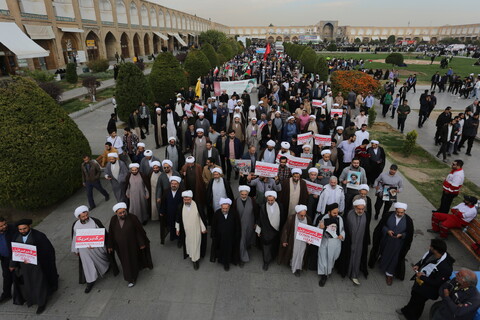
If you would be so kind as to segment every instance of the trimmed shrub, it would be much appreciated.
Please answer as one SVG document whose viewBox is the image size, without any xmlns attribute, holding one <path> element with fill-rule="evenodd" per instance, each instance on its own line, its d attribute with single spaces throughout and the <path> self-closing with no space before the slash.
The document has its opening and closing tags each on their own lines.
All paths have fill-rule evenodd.
<svg viewBox="0 0 480 320">
<path fill-rule="evenodd" d="M 93 97 L 96 96 L 96 90 L 101 84 L 101 82 L 97 80 L 98 79 L 93 76 L 89 77 L 87 77 L 83 79 L 82 84 L 82 86 L 86 88 L 88 90 L 89 96 L 90 94 L 92 101 L 93 99 Z"/>
<path fill-rule="evenodd" d="M 144 74 L 136 65 L 130 62 L 121 65 L 117 79 L 115 91 L 115 94 L 117 102 L 117 110 L 119 118 L 124 121 L 128 119 L 130 112 L 143 101 L 147 104 L 152 101 L 152 96 L 150 87 Z"/>
<path fill-rule="evenodd" d="M 26 76 L 30 77 L 36 81 L 39 82 L 46 82 L 53 81 L 55 77 L 55 75 L 47 71 L 39 70 L 26 70 L 25 73 Z"/>
<path fill-rule="evenodd" d="M 390 64 L 398 66 L 402 65 L 404 62 L 404 58 L 402 54 L 400 53 L 395 53 L 397 52 L 389 54 L 386 58 L 385 61 L 386 64 Z"/>
<path fill-rule="evenodd" d="M 234 55 L 234 51 L 233 53 L 232 48 L 228 43 L 222 43 L 217 50 L 219 54 L 222 54 L 227 60 L 227 61 L 231 59 Z"/>
<path fill-rule="evenodd" d="M 332 73 L 330 79 L 334 96 L 336 96 L 338 92 L 342 92 L 345 96 L 349 91 L 353 91 L 356 93 L 361 93 L 365 94 L 371 92 L 375 97 L 380 98 L 379 94 L 381 89 L 381 85 L 379 81 L 374 79 L 369 75 L 363 72 L 359 71 L 352 70 L 350 71 L 336 71 Z"/>
<path fill-rule="evenodd" d="M 252 42 L 250 38 L 247 38 L 246 41 L 246 45 L 248 49 L 251 45 L 252 43 Z"/>
<path fill-rule="evenodd" d="M 200 33 L 199 37 L 199 41 L 202 46 L 206 43 L 207 43 L 211 44 L 214 48 L 217 51 L 220 46 L 220 45 L 226 42 L 227 41 L 227 37 L 225 33 L 215 30 L 209 30 L 204 32 Z"/>
<path fill-rule="evenodd" d="M 406 158 L 412 154 L 416 144 L 416 140 L 418 136 L 418 134 L 415 129 L 411 131 L 406 134 L 406 138 L 403 145 L 403 153 Z"/>
<path fill-rule="evenodd" d="M 191 50 L 187 55 L 185 60 L 184 67 L 188 74 L 189 78 L 189 84 L 196 84 L 198 78 L 207 75 L 210 70 L 210 63 L 208 59 L 202 51 L 198 50 Z"/>
<path fill-rule="evenodd" d="M 187 86 L 187 79 L 184 71 L 175 57 L 169 52 L 163 52 L 157 56 L 152 68 L 149 78 L 149 81 L 154 99 L 163 105 L 168 103 L 174 98 L 177 91 L 181 88 Z"/>
<path fill-rule="evenodd" d="M 24 209 L 36 209 L 52 205 L 73 194 L 81 185 L 81 174 L 79 167 L 82 160 L 82 155 L 91 153 L 89 143 L 75 123 L 62 108 L 33 81 L 23 77 L 11 77 L 13 78 L 0 81 L 0 133 L 4 150 L 8 150 L 0 159 L 0 206 Z"/>
<path fill-rule="evenodd" d="M 77 67 L 75 63 L 68 63 L 66 67 L 66 75 L 65 77 L 66 81 L 73 84 L 73 83 L 77 83 L 78 79 L 77 71 Z"/>
<path fill-rule="evenodd" d="M 337 49 L 338 49 L 336 44 L 335 43 L 331 43 L 327 46 L 326 50 L 329 51 L 337 51 Z"/>
<path fill-rule="evenodd" d="M 227 63 L 227 60 L 225 56 L 223 54 L 219 53 L 217 55 L 219 62 L 219 66 L 223 65 L 226 61 Z"/>
<path fill-rule="evenodd" d="M 304 67 L 304 71 L 307 73 L 311 73 L 315 72 L 315 64 L 317 57 L 316 53 L 315 52 L 311 47 L 307 47 L 307 48 L 303 50 L 303 52 L 299 58 L 299 60 L 302 64 Z"/>
<path fill-rule="evenodd" d="M 387 39 L 387 43 L 389 44 L 393 44 L 395 43 L 396 39 L 395 35 L 390 35 Z"/>
<path fill-rule="evenodd" d="M 375 109 L 376 109 L 376 106 L 372 106 L 368 111 L 368 125 L 370 129 L 374 124 L 376 119 L 377 113 Z"/>
<path fill-rule="evenodd" d="M 208 43 L 206 43 L 206 44 L 202 46 L 201 50 L 205 55 L 209 61 L 210 63 L 210 67 L 213 68 L 214 68 L 219 65 L 219 60 L 217 54 L 214 49 L 213 46 Z"/>
<path fill-rule="evenodd" d="M 95 60 L 92 60 L 87 62 L 87 65 L 90 70 L 95 73 L 104 72 L 105 72 L 108 70 L 109 66 L 109 61 L 106 59 L 99 59 Z"/>
<path fill-rule="evenodd" d="M 54 82 L 41 82 L 37 84 L 42 90 L 46 92 L 49 96 L 57 102 L 60 101 L 61 96 L 63 92 L 62 88 L 56 83 Z"/>
<path fill-rule="evenodd" d="M 315 74 L 318 74 L 321 81 L 328 81 L 328 67 L 326 59 L 322 56 L 318 56 L 317 60 L 316 60 L 314 69 Z"/>
</svg>

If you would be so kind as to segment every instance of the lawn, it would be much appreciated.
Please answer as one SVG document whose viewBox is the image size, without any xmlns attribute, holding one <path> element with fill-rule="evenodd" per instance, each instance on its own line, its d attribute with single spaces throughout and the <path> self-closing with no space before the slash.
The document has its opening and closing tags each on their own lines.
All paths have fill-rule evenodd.
<svg viewBox="0 0 480 320">
<path fill-rule="evenodd" d="M 80 99 L 76 98 L 63 102 L 60 104 L 63 108 L 68 114 L 87 108 L 92 101 L 88 98 L 84 99 Z M 99 102 L 112 97 L 115 91 L 115 87 L 111 87 L 97 92 L 96 98 L 97 102 Z"/>
<path fill-rule="evenodd" d="M 439 63 L 442 58 L 438 57 L 434 60 L 437 64 L 407 64 L 407 67 L 394 67 L 400 71 L 400 80 L 406 80 L 410 74 L 416 73 L 419 84 L 430 82 L 431 76 L 436 72 L 445 73 L 447 69 L 441 69 Z M 388 54 L 389 53 L 381 53 L 377 54 L 371 53 L 355 53 L 349 52 L 347 53 L 318 53 L 323 56 L 328 57 L 363 59 L 365 60 L 365 67 L 372 69 L 392 69 L 392 66 L 383 62 L 375 62 L 375 60 L 380 60 L 384 61 Z M 476 59 L 468 58 L 454 57 L 450 65 L 454 72 L 462 76 L 467 76 L 471 73 L 478 74 L 480 73 L 480 66 L 475 66 L 473 65 Z M 410 54 L 404 55 L 405 60 L 430 61 L 428 57 L 425 59 L 417 59 L 416 56 L 422 56 L 422 53 L 414 53 Z M 368 62 L 368 60 L 373 60 L 372 62 Z"/>
<path fill-rule="evenodd" d="M 405 136 L 392 128 L 389 124 L 378 122 L 369 130 L 371 138 L 373 138 L 380 141 L 381 146 L 385 149 L 388 159 L 399 166 L 399 170 L 432 205 L 435 208 L 439 208 L 442 190 L 442 182 L 450 170 L 450 167 L 437 159 L 417 144 L 412 154 L 408 157 L 404 157 L 402 150 Z M 467 179 L 466 179 L 461 191 L 461 195 L 476 195 L 480 194 L 480 187 L 476 185 Z M 453 204 L 456 205 L 462 201 L 463 197 L 456 197 Z"/>
</svg>

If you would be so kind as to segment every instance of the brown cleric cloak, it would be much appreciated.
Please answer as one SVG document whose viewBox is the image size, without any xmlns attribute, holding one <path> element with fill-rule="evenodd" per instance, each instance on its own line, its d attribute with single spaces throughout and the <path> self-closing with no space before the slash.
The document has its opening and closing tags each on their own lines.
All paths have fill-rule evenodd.
<svg viewBox="0 0 480 320">
<path fill-rule="evenodd" d="M 295 238 L 295 219 L 297 214 L 288 216 L 287 220 L 283 228 L 281 233 L 280 238 L 279 252 L 277 261 L 279 264 L 283 264 L 290 265 L 290 261 L 293 255 L 294 244 Z M 303 264 L 305 265 L 306 260 L 305 258 L 308 251 L 308 245 L 304 255 Z M 307 224 L 310 225 L 312 224 L 310 217 L 306 216 Z M 287 247 L 282 246 L 283 243 L 288 243 Z"/>
<path fill-rule="evenodd" d="M 205 184 L 202 178 L 202 167 L 198 163 L 194 163 L 193 166 L 186 163 L 180 170 L 180 174 L 183 178 L 185 183 L 185 190 L 193 190 L 193 200 L 197 205 L 202 207 L 205 206 L 205 199 L 206 201 L 205 192 L 206 192 L 205 188 Z"/>
</svg>

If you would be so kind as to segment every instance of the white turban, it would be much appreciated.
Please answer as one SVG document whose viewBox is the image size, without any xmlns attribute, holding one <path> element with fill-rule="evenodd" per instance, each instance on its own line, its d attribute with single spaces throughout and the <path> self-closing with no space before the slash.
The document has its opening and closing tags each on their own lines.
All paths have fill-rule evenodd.
<svg viewBox="0 0 480 320">
<path fill-rule="evenodd" d="M 116 204 L 113 207 L 113 211 L 114 213 L 120 209 L 127 209 L 127 206 L 125 202 L 120 202 Z"/>
<path fill-rule="evenodd" d="M 223 174 L 222 169 L 218 168 L 214 168 L 212 171 L 212 174 L 216 172 L 220 174 L 222 174 L 222 172 Z"/>
<path fill-rule="evenodd" d="M 203 128 L 200 128 L 196 129 L 197 134 L 199 132 L 200 132 L 204 133 L 204 129 Z"/>
<path fill-rule="evenodd" d="M 169 179 L 170 182 L 175 181 L 179 183 L 180 183 L 182 179 L 178 176 L 171 176 Z"/>
<path fill-rule="evenodd" d="M 358 189 L 359 190 L 366 190 L 368 192 L 370 190 L 368 185 L 366 184 L 361 184 Z"/>
<path fill-rule="evenodd" d="M 287 119 L 287 121 L 294 119 L 296 118 L 293 116 L 289 116 Z"/>
<path fill-rule="evenodd" d="M 342 126 L 338 126 L 337 125 L 336 130 L 344 130 L 344 127 Z"/>
<path fill-rule="evenodd" d="M 170 137 L 169 137 L 168 141 L 173 140 L 177 141 L 175 140 L 177 140 L 176 137 L 172 137 L 174 136 Z"/>
<path fill-rule="evenodd" d="M 227 204 L 231 205 L 232 204 L 232 200 L 228 198 L 220 198 L 219 203 L 219 205 Z"/>
<path fill-rule="evenodd" d="M 290 147 L 290 143 L 283 141 L 285 142 L 281 142 L 281 147 L 288 150 Z"/>
<path fill-rule="evenodd" d="M 82 205 L 78 207 L 77 207 L 74 212 L 74 215 L 77 219 L 78 217 L 78 216 L 84 212 L 89 212 L 89 208 L 87 206 L 83 205 Z"/>
<path fill-rule="evenodd" d="M 144 152 L 144 156 L 153 156 L 153 151 L 151 150 L 147 150 Z"/>
<path fill-rule="evenodd" d="M 406 203 L 397 202 L 394 204 L 394 208 L 397 209 L 404 209 L 406 211 L 408 206 L 407 205 Z"/>
<path fill-rule="evenodd" d="M 353 206 L 355 206 L 366 205 L 366 204 L 365 200 L 361 199 L 358 199 L 353 202 Z"/>
<path fill-rule="evenodd" d="M 302 211 L 307 211 L 307 206 L 303 205 L 296 205 L 295 208 L 296 213 L 298 213 Z"/>
<path fill-rule="evenodd" d="M 240 110 L 242 108 L 239 106 L 237 106 L 233 109 L 238 110 L 236 109 Z"/>
<path fill-rule="evenodd" d="M 316 116 L 314 115 L 310 115 L 310 118 L 316 119 Z"/>
<path fill-rule="evenodd" d="M 159 161 L 152 161 L 150 165 L 150 167 L 154 168 L 152 167 L 156 166 L 159 166 L 160 168 L 161 165 Z"/>
<path fill-rule="evenodd" d="M 319 172 L 317 168 L 313 167 L 309 169 L 308 172 L 309 173 L 314 172 L 318 174 L 318 172 Z"/>
<path fill-rule="evenodd" d="M 259 100 L 258 103 L 259 104 L 263 104 L 263 100 Z"/>
<path fill-rule="evenodd" d="M 198 116 L 204 116 L 204 114 L 205 113 L 202 112 L 198 113 Z"/>
<path fill-rule="evenodd" d="M 145 143 L 141 142 L 139 142 L 138 144 L 137 142 L 137 147 L 144 147 L 145 148 L 146 147 Z"/>
<path fill-rule="evenodd" d="M 252 111 L 256 109 L 257 108 L 253 105 L 252 104 L 249 108 L 249 110 L 253 110 Z"/>
<path fill-rule="evenodd" d="M 182 98 L 177 98 L 177 102 L 180 101 L 182 101 Z"/>
<path fill-rule="evenodd" d="M 241 185 L 238 187 L 238 191 L 240 192 L 245 191 L 250 192 L 251 188 L 249 186 L 245 185 Z"/>
<path fill-rule="evenodd" d="M 256 121 L 258 120 L 256 119 L 258 118 L 255 117 L 251 118 L 251 121 L 255 120 Z"/>
<path fill-rule="evenodd" d="M 297 168 L 295 168 L 291 170 L 292 175 L 295 174 L 300 174 L 300 175 L 302 174 L 302 170 Z"/>
<path fill-rule="evenodd" d="M 331 150 L 327 149 L 323 150 L 321 152 L 322 157 L 324 154 L 331 154 Z"/>
<path fill-rule="evenodd" d="M 267 146 L 275 147 L 276 143 L 272 140 L 270 140 L 267 142 Z"/>
<path fill-rule="evenodd" d="M 118 153 L 108 153 L 107 157 L 119 158 L 118 157 Z"/>
<path fill-rule="evenodd" d="M 188 197 L 192 198 L 193 196 L 193 192 L 191 190 L 187 190 L 183 192 L 182 193 L 182 197 Z"/>
<path fill-rule="evenodd" d="M 311 146 L 307 144 L 306 144 L 302 146 L 302 149 L 311 148 Z"/>
<path fill-rule="evenodd" d="M 375 140 L 371 140 L 370 143 L 373 144 L 377 144 L 378 146 L 379 142 L 380 141 Z"/>
<path fill-rule="evenodd" d="M 265 198 L 270 197 L 268 196 L 273 196 L 276 200 L 277 196 L 277 195 L 276 191 L 266 191 L 265 194 Z"/>
<path fill-rule="evenodd" d="M 161 111 L 161 108 L 156 108 L 155 110 L 156 112 Z"/>
<path fill-rule="evenodd" d="M 166 164 L 167 164 L 172 167 L 173 165 L 172 161 L 170 160 L 166 159 L 162 161 L 162 166 Z"/>
<path fill-rule="evenodd" d="M 186 163 L 193 163 L 195 162 L 195 158 L 192 156 L 190 156 L 186 158 Z"/>
<path fill-rule="evenodd" d="M 133 163 L 129 164 L 129 166 L 130 170 L 132 168 L 138 168 L 141 166 L 137 163 Z"/>
<path fill-rule="evenodd" d="M 338 108 L 339 104 L 338 103 L 334 103 L 333 106 L 337 106 Z"/>
</svg>

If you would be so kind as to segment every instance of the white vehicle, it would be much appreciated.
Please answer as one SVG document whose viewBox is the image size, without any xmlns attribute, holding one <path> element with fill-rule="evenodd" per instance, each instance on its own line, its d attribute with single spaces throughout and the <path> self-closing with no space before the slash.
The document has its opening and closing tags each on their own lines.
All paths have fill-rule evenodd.
<svg viewBox="0 0 480 320">
<path fill-rule="evenodd" d="M 283 53 L 284 51 L 284 47 L 282 43 L 277 42 L 275 45 L 275 50 L 278 52 Z"/>
<path fill-rule="evenodd" d="M 451 44 L 453 45 L 449 45 L 446 49 L 446 50 L 451 52 L 456 51 L 465 50 L 466 46 L 465 44 Z"/>
</svg>

